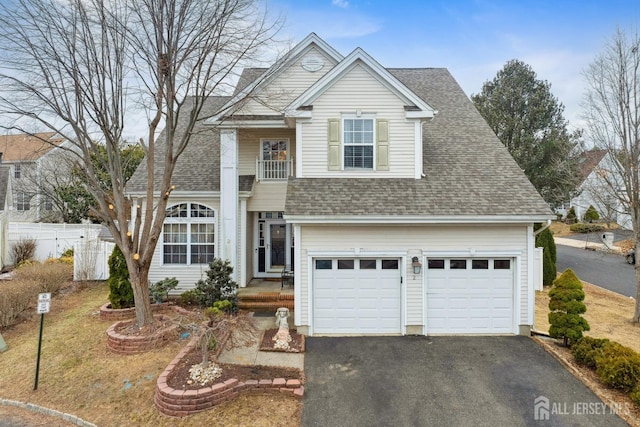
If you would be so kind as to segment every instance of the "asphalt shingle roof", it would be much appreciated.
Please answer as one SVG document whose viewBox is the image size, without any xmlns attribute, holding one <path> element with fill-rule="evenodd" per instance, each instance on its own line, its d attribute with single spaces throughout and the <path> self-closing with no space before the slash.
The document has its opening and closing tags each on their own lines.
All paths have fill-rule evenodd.
<svg viewBox="0 0 640 427">
<path fill-rule="evenodd" d="M 285 215 L 304 216 L 335 215 L 353 216 L 357 215 L 384 216 L 398 215 L 427 216 L 465 215 L 472 216 L 521 215 L 551 215 L 550 209 L 478 112 L 464 92 L 446 69 L 387 69 L 401 82 L 439 112 L 435 118 L 423 125 L 423 159 L 425 176 L 421 179 L 361 178 L 289 178 Z M 202 192 L 220 191 L 219 164 L 219 133 L 214 130 L 207 130 L 201 121 L 191 142 L 177 163 L 173 181 L 177 191 Z M 129 192 L 145 191 L 146 169 L 144 161 L 126 186 Z M 230 98 L 216 96 L 208 102 L 201 116 L 209 117 Z M 239 87 L 243 86 L 262 73 L 264 69 L 249 69 L 240 80 Z M 254 177 L 240 177 L 240 191 L 251 191 Z M 157 182 L 163 169 L 158 166 L 155 176 Z M 155 156 L 160 166 L 163 156 L 159 153 Z"/>
<path fill-rule="evenodd" d="M 194 128 L 192 137 L 187 147 L 178 160 L 172 178 L 172 184 L 176 187 L 174 192 L 186 191 L 191 192 L 208 192 L 220 190 L 220 150 L 219 133 L 208 128 L 204 124 L 204 120 L 214 114 L 222 105 L 228 101 L 230 97 L 211 97 L 205 104 L 201 112 L 201 118 Z M 146 162 L 144 160 L 127 183 L 127 192 L 137 193 L 146 192 L 147 172 Z M 157 151 L 155 155 L 154 181 L 157 189 L 164 170 L 164 142 L 167 135 L 163 129 L 157 141 Z M 176 132 L 176 138 L 184 134 L 189 115 L 187 111 L 183 111 Z"/>
<path fill-rule="evenodd" d="M 474 216 L 517 215 L 551 215 L 550 209 L 489 127 L 447 69 L 388 69 L 391 73 L 435 109 L 439 111 L 433 120 L 423 125 L 423 160 L 425 177 L 421 179 L 377 179 L 351 178 L 329 179 L 290 178 L 284 214 L 298 216 L 341 215 L 390 215 L 427 216 L 467 215 Z"/>
</svg>

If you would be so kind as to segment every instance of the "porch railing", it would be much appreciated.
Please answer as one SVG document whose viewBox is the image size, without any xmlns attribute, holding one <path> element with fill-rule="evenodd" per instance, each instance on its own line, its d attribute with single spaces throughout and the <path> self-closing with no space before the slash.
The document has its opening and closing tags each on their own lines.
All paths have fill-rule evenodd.
<svg viewBox="0 0 640 427">
<path fill-rule="evenodd" d="M 256 179 L 259 181 L 266 181 L 285 180 L 293 174 L 293 159 L 287 160 L 264 160 L 256 159 Z"/>
</svg>

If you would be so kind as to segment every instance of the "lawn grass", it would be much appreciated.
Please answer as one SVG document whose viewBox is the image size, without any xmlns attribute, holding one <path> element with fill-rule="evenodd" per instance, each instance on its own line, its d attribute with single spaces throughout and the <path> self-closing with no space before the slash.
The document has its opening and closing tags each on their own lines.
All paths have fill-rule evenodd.
<svg viewBox="0 0 640 427">
<path fill-rule="evenodd" d="M 0 397 L 33 403 L 77 416 L 100 426 L 146 425 L 163 426 L 183 426 L 200 425 L 223 426 L 299 426 L 301 403 L 293 398 L 279 395 L 246 395 L 208 411 L 181 419 L 170 418 L 158 413 L 153 402 L 155 385 L 158 376 L 186 343 L 186 341 L 173 342 L 164 347 L 144 354 L 127 356 L 114 354 L 107 350 L 105 332 L 111 322 L 100 321 L 98 309 L 107 300 L 108 290 L 105 283 L 94 283 L 84 290 L 53 298 L 51 312 L 45 316 L 41 363 L 38 390 L 33 392 L 37 348 L 39 317 L 34 313 L 31 319 L 1 332 L 10 350 L 0 354 Z"/>
<path fill-rule="evenodd" d="M 596 338 L 608 338 L 640 352 L 640 325 L 631 322 L 635 305 L 635 300 L 583 281 L 583 287 L 586 296 L 584 301 L 587 308 L 584 318 L 588 320 L 591 330 L 584 334 Z M 549 301 L 548 292 L 551 287 L 545 287 L 544 291 L 536 291 L 535 327 L 537 331 L 548 333 L 549 327 L 548 317 L 549 309 Z"/>
</svg>

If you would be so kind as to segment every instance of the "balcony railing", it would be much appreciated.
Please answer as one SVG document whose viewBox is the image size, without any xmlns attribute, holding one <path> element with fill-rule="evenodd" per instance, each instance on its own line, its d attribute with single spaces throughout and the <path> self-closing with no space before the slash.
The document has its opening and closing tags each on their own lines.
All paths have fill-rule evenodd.
<svg viewBox="0 0 640 427">
<path fill-rule="evenodd" d="M 256 179 L 259 181 L 268 181 L 285 180 L 293 174 L 293 159 L 287 160 L 264 160 L 256 159 Z"/>
</svg>

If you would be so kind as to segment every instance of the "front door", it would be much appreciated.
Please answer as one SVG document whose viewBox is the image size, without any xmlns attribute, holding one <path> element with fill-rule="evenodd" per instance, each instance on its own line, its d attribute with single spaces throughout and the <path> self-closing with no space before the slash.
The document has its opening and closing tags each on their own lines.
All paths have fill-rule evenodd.
<svg viewBox="0 0 640 427">
<path fill-rule="evenodd" d="M 267 235 L 266 268 L 268 272 L 281 271 L 284 267 L 286 263 L 286 226 L 285 222 L 279 223 L 268 222 Z"/>
</svg>

